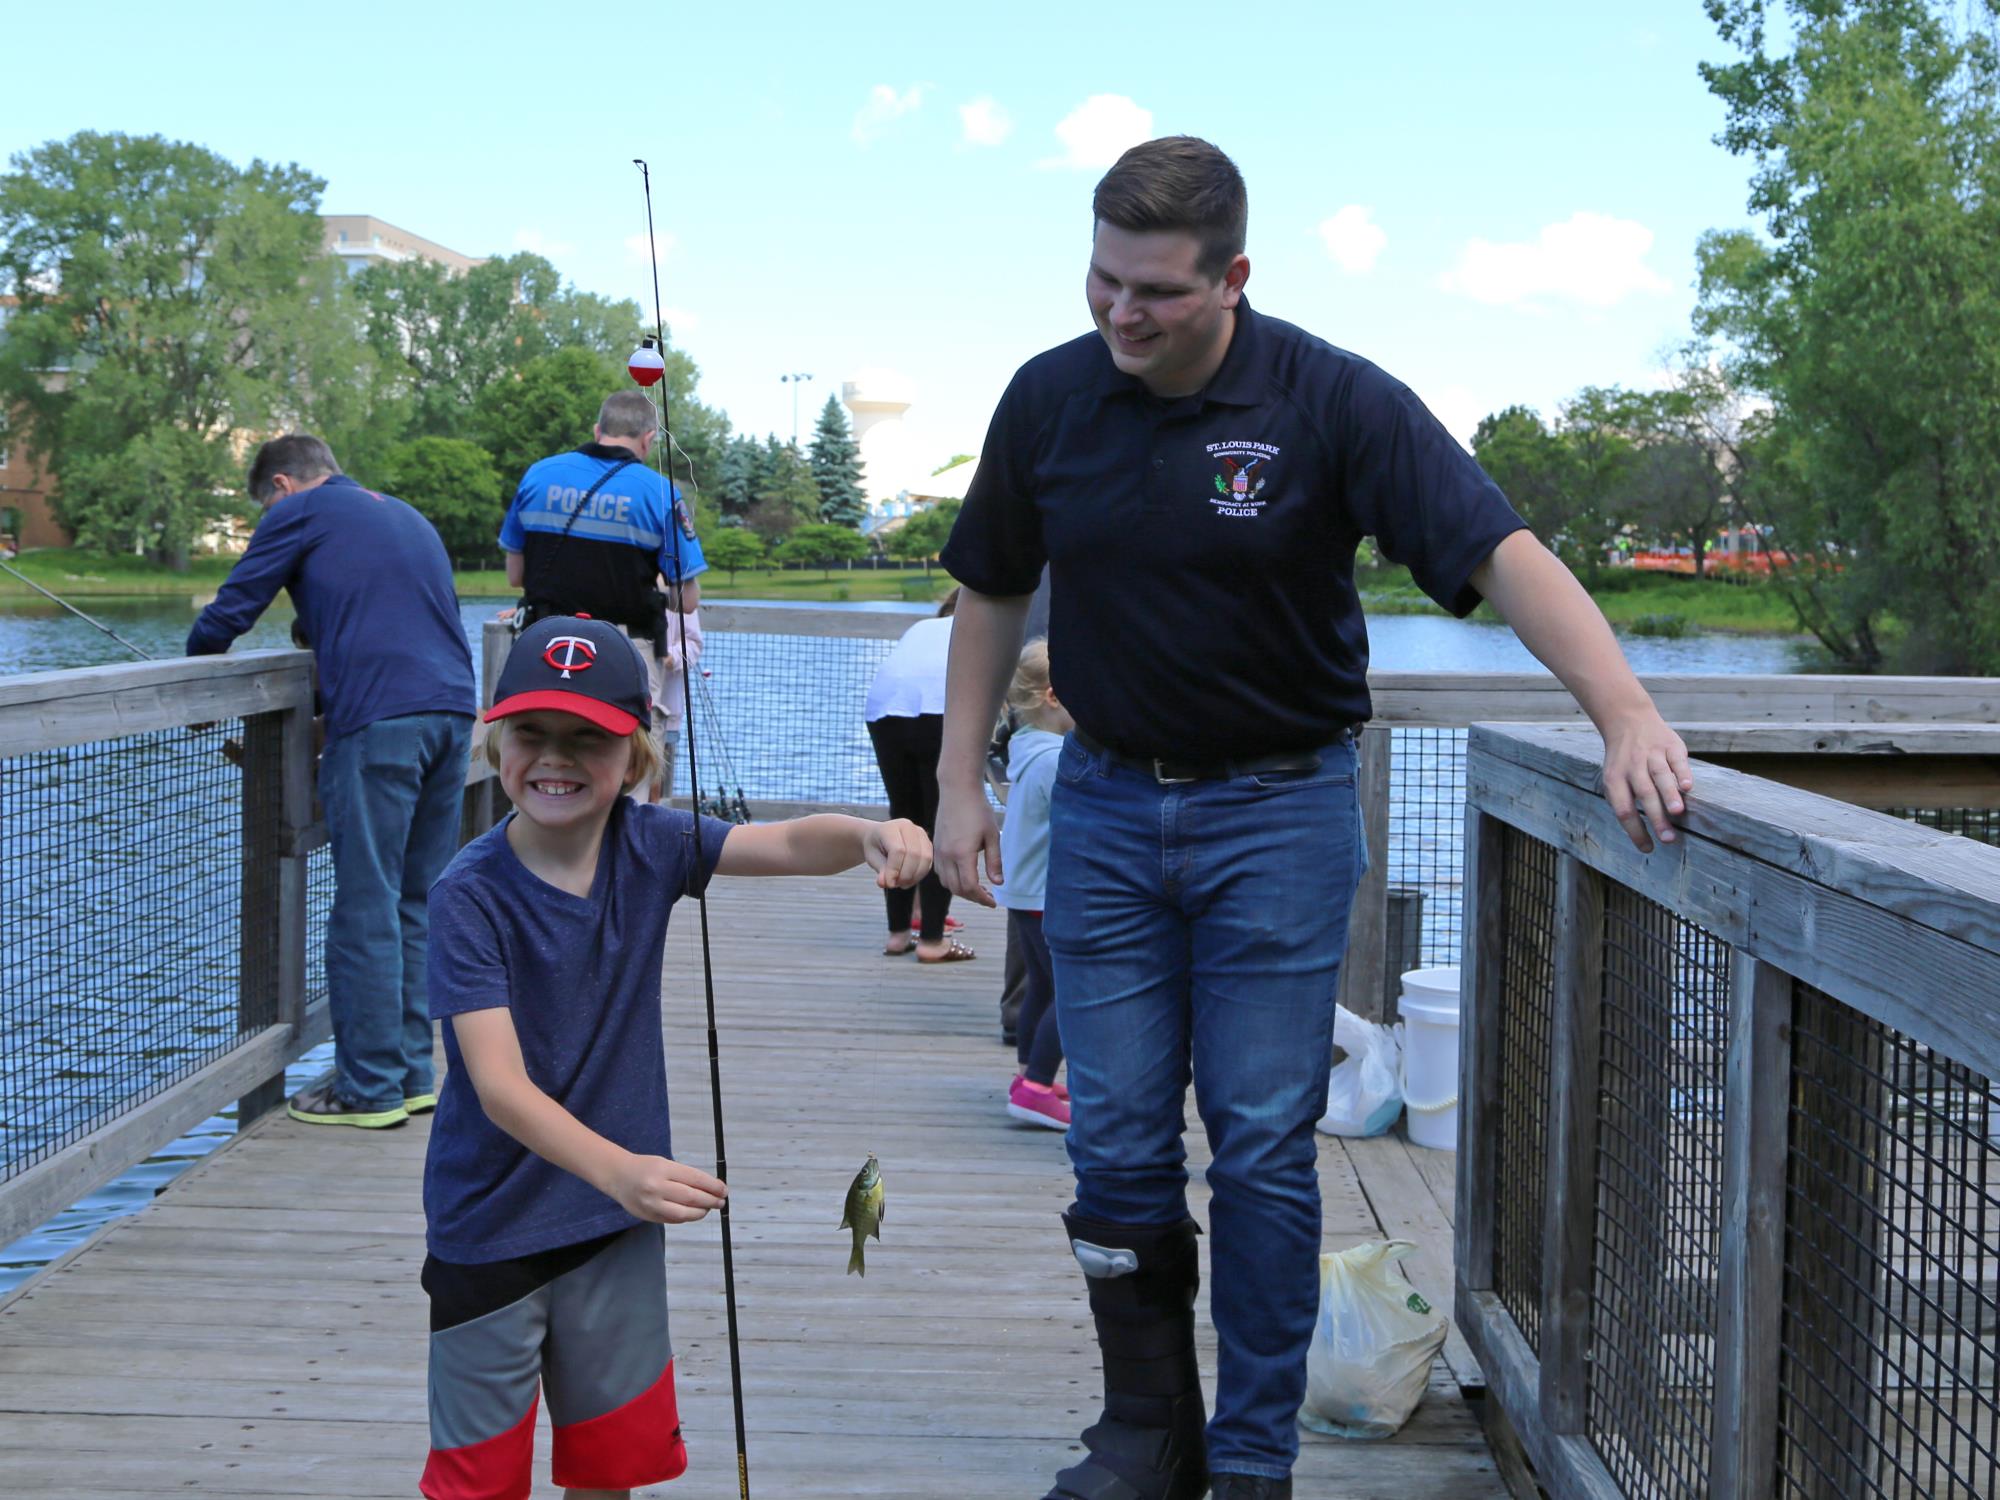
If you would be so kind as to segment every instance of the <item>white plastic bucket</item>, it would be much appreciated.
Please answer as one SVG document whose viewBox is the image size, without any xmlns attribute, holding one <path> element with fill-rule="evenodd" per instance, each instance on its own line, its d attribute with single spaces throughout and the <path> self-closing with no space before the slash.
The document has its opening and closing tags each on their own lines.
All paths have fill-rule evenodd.
<svg viewBox="0 0 2000 1500">
<path fill-rule="evenodd" d="M 1402 975 L 1399 1008 L 1404 1025 L 1403 1088 L 1407 1113 L 1407 1134 L 1413 1144 L 1441 1150 L 1456 1150 L 1459 1076 L 1460 971 L 1456 965 L 1412 970 Z"/>
</svg>

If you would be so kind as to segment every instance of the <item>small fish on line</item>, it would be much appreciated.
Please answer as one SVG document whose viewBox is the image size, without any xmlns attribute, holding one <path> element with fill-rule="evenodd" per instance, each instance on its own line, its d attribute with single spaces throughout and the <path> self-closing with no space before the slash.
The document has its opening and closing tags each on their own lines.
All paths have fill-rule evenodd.
<svg viewBox="0 0 2000 1500">
<path fill-rule="evenodd" d="M 885 1196 L 883 1180 L 876 1154 L 870 1152 L 847 1192 L 840 1228 L 853 1230 L 853 1246 L 847 1269 L 848 1274 L 866 1274 L 863 1247 L 865 1239 L 870 1234 L 880 1240 L 880 1225 L 884 1216 Z"/>
</svg>

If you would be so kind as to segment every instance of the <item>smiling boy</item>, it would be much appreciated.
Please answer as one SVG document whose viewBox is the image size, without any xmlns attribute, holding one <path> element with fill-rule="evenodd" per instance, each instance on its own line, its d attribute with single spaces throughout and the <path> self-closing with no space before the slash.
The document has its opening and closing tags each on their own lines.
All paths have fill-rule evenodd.
<svg viewBox="0 0 2000 1500">
<path fill-rule="evenodd" d="M 448 1065 L 424 1173 L 428 1253 L 422 1280 L 431 1300 L 431 1451 L 421 1487 L 434 1500 L 527 1494 L 538 1391 L 546 1391 L 554 1427 L 553 1476 L 574 1498 L 616 1495 L 678 1475 L 686 1465 L 675 1402 L 660 1225 L 698 1220 L 720 1204 L 727 1188 L 714 1175 L 672 1159 L 661 1018 L 661 973 L 668 914 L 679 896 L 703 892 L 711 875 L 831 874 L 867 862 L 882 887 L 914 885 L 929 869 L 929 842 L 915 825 L 823 814 L 770 825 L 736 826 L 632 799 L 660 755 L 648 729 L 648 669 L 636 646 L 608 621 L 552 616 L 521 633 L 499 678 L 487 749 L 515 811 L 461 851 L 431 892 L 430 1013 L 443 1022 Z"/>
</svg>

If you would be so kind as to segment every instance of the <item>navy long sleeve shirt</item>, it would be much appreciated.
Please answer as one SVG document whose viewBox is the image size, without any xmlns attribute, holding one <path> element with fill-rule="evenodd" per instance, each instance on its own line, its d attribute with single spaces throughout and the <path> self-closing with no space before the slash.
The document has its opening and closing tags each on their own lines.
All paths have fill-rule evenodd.
<svg viewBox="0 0 2000 1500">
<path fill-rule="evenodd" d="M 364 488 L 346 475 L 335 475 L 321 485 L 273 503 L 260 520 L 248 549 L 193 626 L 185 648 L 189 655 L 219 654 L 255 623 L 282 587 L 289 592 L 318 663 L 319 689 L 329 740 L 382 720 L 421 712 L 476 713 L 476 689 L 471 656 L 458 609 L 449 558 L 434 527 L 405 502 Z"/>
</svg>

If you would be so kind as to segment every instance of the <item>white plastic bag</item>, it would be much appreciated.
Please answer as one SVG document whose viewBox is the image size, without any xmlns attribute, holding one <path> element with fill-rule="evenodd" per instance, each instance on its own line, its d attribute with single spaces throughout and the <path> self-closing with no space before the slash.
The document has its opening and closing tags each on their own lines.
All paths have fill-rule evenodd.
<svg viewBox="0 0 2000 1500">
<path fill-rule="evenodd" d="M 1432 1363 L 1448 1336 L 1449 1320 L 1431 1306 L 1395 1269 L 1396 1263 L 1417 1247 L 1409 1241 L 1368 1242 L 1343 1252 L 1321 1254 L 1320 1307 L 1308 1355 L 1307 1390 L 1298 1421 L 1312 1431 L 1348 1438 L 1373 1439 L 1390 1437 L 1407 1421 L 1423 1397 Z"/>
<path fill-rule="evenodd" d="M 1355 1137 L 1377 1136 L 1391 1128 L 1402 1109 L 1402 1029 L 1368 1022 L 1343 1007 L 1336 1007 L 1334 1042 L 1349 1055 L 1331 1070 L 1326 1113 L 1316 1124 L 1321 1133 Z"/>
</svg>

